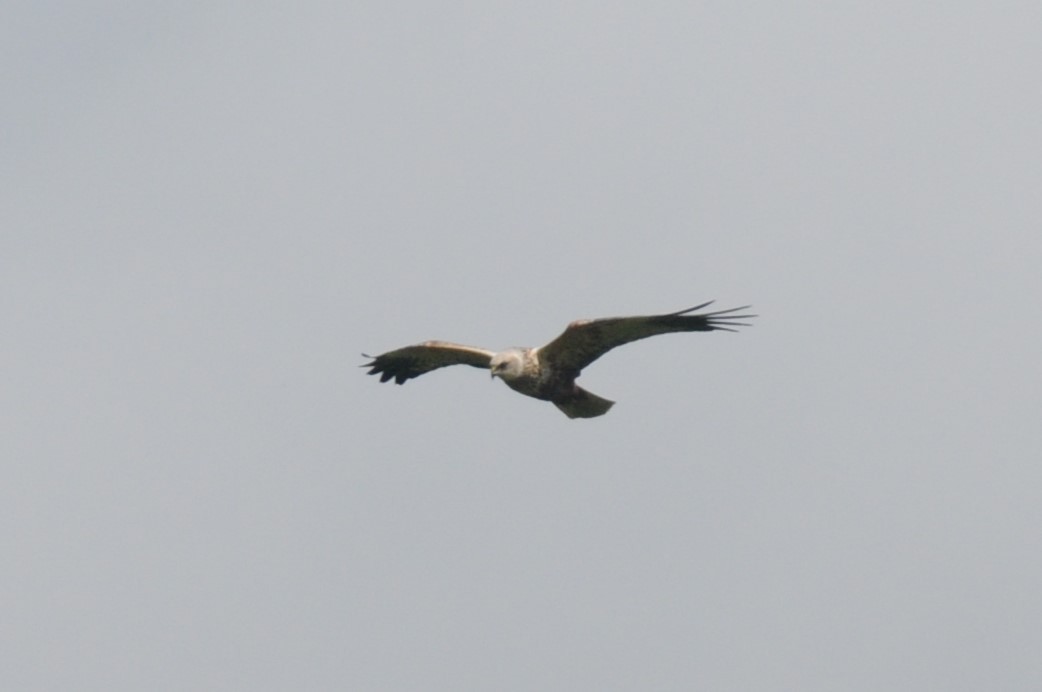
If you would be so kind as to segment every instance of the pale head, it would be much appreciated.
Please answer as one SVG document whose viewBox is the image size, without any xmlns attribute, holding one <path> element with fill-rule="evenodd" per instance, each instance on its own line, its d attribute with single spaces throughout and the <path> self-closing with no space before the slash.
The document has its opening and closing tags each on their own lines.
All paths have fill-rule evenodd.
<svg viewBox="0 0 1042 692">
<path fill-rule="evenodd" d="M 523 373 L 523 355 L 521 349 L 510 349 L 497 353 L 493 356 L 490 362 L 490 370 L 492 378 L 499 377 L 505 380 L 513 380 L 519 378 Z"/>
</svg>

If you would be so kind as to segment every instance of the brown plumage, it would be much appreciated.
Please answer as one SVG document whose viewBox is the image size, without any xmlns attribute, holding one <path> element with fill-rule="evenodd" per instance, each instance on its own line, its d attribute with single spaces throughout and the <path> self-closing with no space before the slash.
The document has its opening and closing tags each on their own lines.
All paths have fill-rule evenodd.
<svg viewBox="0 0 1042 692">
<path fill-rule="evenodd" d="M 528 396 L 552 402 L 570 417 L 593 417 L 605 414 L 614 403 L 590 393 L 574 384 L 584 368 L 612 349 L 630 342 L 666 333 L 701 331 L 736 331 L 735 327 L 749 326 L 742 321 L 756 316 L 749 314 L 736 314 L 749 306 L 698 314 L 690 314 L 710 305 L 710 301 L 685 310 L 659 315 L 604 318 L 572 322 L 558 337 L 540 348 L 516 348 L 498 352 L 441 341 L 429 341 L 383 353 L 364 365 L 371 375 L 379 375 L 382 383 L 394 379 L 397 385 L 437 368 L 461 364 L 490 369 L 492 377 L 499 377 L 512 389 Z"/>
</svg>

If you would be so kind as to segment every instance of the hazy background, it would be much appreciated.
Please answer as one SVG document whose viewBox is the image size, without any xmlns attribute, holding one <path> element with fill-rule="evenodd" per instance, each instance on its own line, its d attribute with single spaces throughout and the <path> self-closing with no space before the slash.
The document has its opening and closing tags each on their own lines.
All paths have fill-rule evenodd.
<svg viewBox="0 0 1042 692">
<path fill-rule="evenodd" d="M 11 690 L 1036 690 L 1042 688 L 1042 477 L 1039 298 L 1042 294 L 1042 50 L 1038 2 L 252 3 L 13 2 L 3 21 L 0 186 L 0 687 Z M 618 350 L 589 369 L 581 383 L 618 404 L 605 418 L 573 421 L 470 368 L 448 369 L 396 388 L 364 375 L 361 356 L 435 337 L 495 348 L 545 343 L 574 318 L 675 310 L 715 297 L 723 308 L 752 302 L 760 318 L 744 332 L 666 336 Z"/>
</svg>

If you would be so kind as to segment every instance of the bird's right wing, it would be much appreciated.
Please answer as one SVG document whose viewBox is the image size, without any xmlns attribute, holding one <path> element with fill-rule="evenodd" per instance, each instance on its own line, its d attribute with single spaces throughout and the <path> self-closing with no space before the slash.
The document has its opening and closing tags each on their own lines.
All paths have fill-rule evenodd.
<svg viewBox="0 0 1042 692">
<path fill-rule="evenodd" d="M 393 378 L 397 384 L 402 384 L 407 380 L 442 367 L 463 364 L 481 368 L 488 368 L 494 352 L 483 349 L 442 341 L 428 341 L 420 344 L 404 347 L 375 356 L 362 355 L 373 360 L 362 366 L 370 368 L 368 374 L 375 375 L 380 374 L 380 382 L 386 382 Z"/>
<path fill-rule="evenodd" d="M 675 332 L 710 331 L 720 330 L 735 331 L 735 327 L 748 326 L 742 321 L 756 316 L 743 313 L 749 306 L 696 314 L 691 314 L 710 305 L 713 300 L 694 307 L 668 314 L 607 318 L 577 321 L 570 324 L 563 333 L 537 351 L 541 361 L 560 371 L 577 375 L 582 369 L 613 348 L 638 340 L 657 335 Z"/>
</svg>

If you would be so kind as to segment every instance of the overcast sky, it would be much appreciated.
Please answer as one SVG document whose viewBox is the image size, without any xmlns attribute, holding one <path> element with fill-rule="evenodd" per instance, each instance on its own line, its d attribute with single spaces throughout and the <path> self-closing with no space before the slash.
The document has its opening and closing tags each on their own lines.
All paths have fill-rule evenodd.
<svg viewBox="0 0 1042 692">
<path fill-rule="evenodd" d="M 1042 326 L 1042 92 L 1038 2 L 728 2 L 206 3 L 14 2 L 0 27 L 3 153 L 0 160 L 0 688 L 12 690 L 1036 690 L 1042 688 Z M 618 404 L 605 417 L 576 421 L 467 367 L 442 370 L 399 387 L 365 376 L 361 356 L 436 337 L 493 348 L 546 343 L 572 319 L 678 310 L 712 298 L 723 308 L 752 303 L 760 318 L 739 333 L 669 335 L 616 350 L 584 372 L 581 384 Z"/>
</svg>

